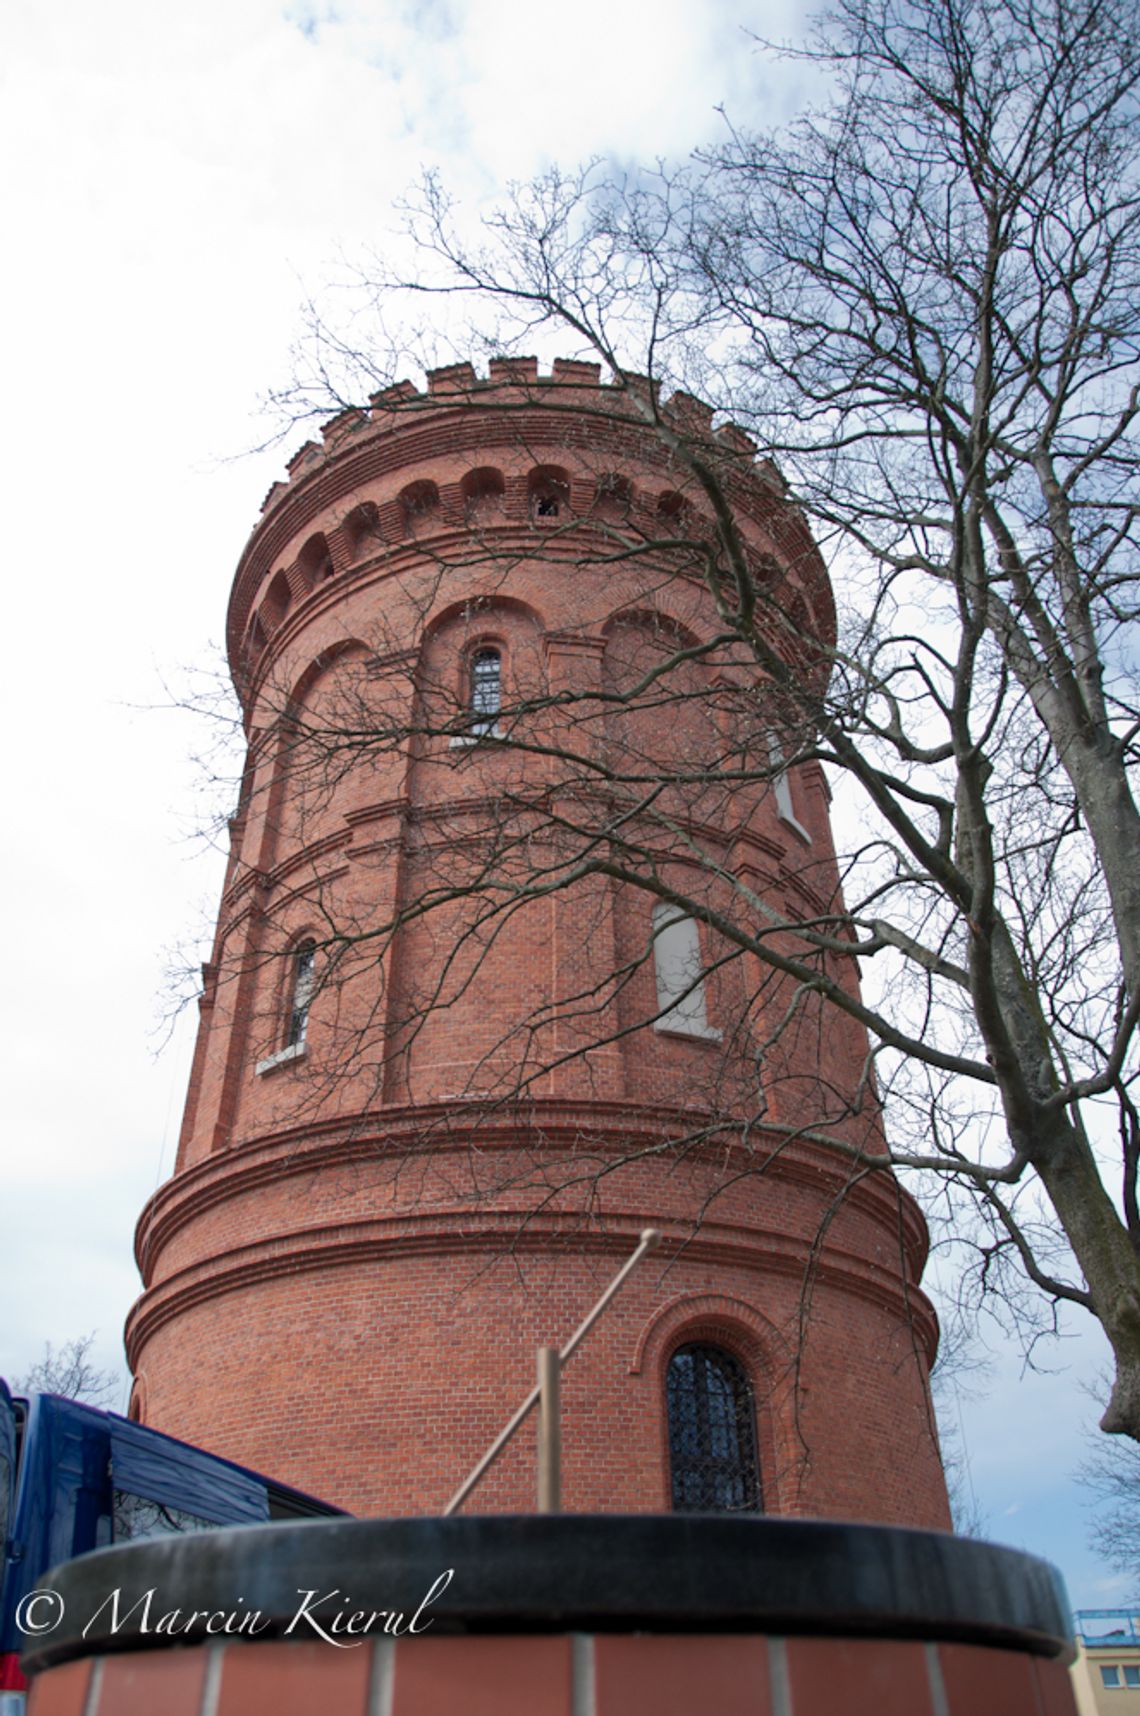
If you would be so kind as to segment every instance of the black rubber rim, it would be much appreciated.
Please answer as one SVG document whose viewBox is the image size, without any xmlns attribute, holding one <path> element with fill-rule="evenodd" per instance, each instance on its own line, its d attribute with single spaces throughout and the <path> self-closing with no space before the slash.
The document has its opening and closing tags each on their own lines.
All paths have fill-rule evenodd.
<svg viewBox="0 0 1140 1716">
<path fill-rule="evenodd" d="M 196 1533 L 119 1546 L 69 1561 L 38 1582 L 60 1598 L 63 1619 L 49 1632 L 27 1640 L 23 1663 L 31 1673 L 70 1658 L 129 1649 L 158 1649 L 227 1634 L 202 1616 L 233 1616 L 228 1636 L 250 1636 L 239 1620 L 255 1613 L 257 1637 L 318 1637 L 309 1613 L 328 1629 L 338 1613 L 402 1614 L 407 1628 L 433 1585 L 436 1593 L 420 1614 L 416 1632 L 758 1632 L 967 1641 L 1059 1657 L 1070 1653 L 1071 1624 L 1061 1578 L 1048 1563 L 1015 1550 L 932 1532 L 833 1522 L 769 1517 L 564 1515 L 321 1521 Z M 296 1616 L 307 1591 L 329 1599 Z M 178 1610 L 179 1620 L 158 1629 L 159 1618 Z M 386 1630 L 381 1618 L 366 1629 L 373 1638 Z"/>
</svg>

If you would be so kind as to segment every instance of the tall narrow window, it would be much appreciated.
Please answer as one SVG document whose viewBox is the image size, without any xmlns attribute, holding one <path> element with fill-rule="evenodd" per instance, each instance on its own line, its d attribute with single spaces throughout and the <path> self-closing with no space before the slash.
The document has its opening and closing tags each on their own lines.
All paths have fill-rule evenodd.
<svg viewBox="0 0 1140 1716">
<path fill-rule="evenodd" d="M 652 910 L 658 1014 L 654 1028 L 687 1035 L 718 1039 L 721 1033 L 708 1023 L 698 924 L 669 903 L 659 902 Z"/>
<path fill-rule="evenodd" d="M 786 823 L 807 843 L 811 845 L 811 835 L 796 816 L 789 777 L 786 767 L 786 758 L 782 744 L 777 734 L 769 734 L 769 755 L 773 766 L 772 783 L 778 816 Z"/>
<path fill-rule="evenodd" d="M 493 735 L 496 729 L 496 720 L 501 708 L 501 658 L 498 649 L 487 647 L 477 651 L 471 660 L 470 706 L 470 731 L 477 735 Z"/>
<path fill-rule="evenodd" d="M 666 1384 L 673 1508 L 677 1511 L 752 1512 L 763 1511 L 751 1388 L 741 1366 L 732 1355 L 712 1345 L 693 1344 L 680 1347 L 669 1363 Z"/>
<path fill-rule="evenodd" d="M 309 940 L 300 944 L 294 955 L 292 993 L 286 1047 L 299 1049 L 305 1044 L 309 1013 L 315 985 L 315 944 Z"/>
</svg>

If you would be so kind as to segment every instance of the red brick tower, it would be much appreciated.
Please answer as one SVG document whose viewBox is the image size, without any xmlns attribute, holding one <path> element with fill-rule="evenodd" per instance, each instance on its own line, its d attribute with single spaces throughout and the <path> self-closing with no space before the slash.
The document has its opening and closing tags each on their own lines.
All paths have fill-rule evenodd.
<svg viewBox="0 0 1140 1716">
<path fill-rule="evenodd" d="M 831 590 L 810 534 L 744 436 L 678 396 L 661 432 L 590 364 L 497 360 L 484 382 L 465 364 L 431 374 L 426 395 L 406 384 L 331 422 L 272 491 L 237 569 L 227 633 L 250 745 L 176 1169 L 142 1214 L 137 1249 L 146 1288 L 127 1326 L 137 1417 L 366 1513 L 436 1513 L 533 1383 L 535 1348 L 565 1341 L 650 1223 L 665 1233 L 566 1369 L 563 1386 L 565 1507 L 581 1511 L 716 1506 L 943 1526 L 948 1512 L 926 1388 L 937 1325 L 918 1284 L 927 1246 L 922 1216 L 887 1174 L 859 1174 L 841 1147 L 879 1139 L 860 1026 L 805 1003 L 781 1032 L 790 999 L 751 955 L 729 958 L 738 914 L 770 908 L 790 920 L 839 909 L 825 782 L 816 764 L 780 766 L 794 743 L 773 687 L 722 644 L 703 546 L 715 536 L 710 506 L 669 429 L 717 463 L 743 544 L 771 601 L 773 649 L 811 674 L 810 638 L 833 633 Z M 534 1507 L 534 1439 L 524 1430 L 474 1495 L 475 1511 Z M 635 832 L 641 887 L 622 877 L 582 832 L 615 817 Z M 854 992 L 854 961 L 830 954 L 830 971 Z M 652 784 L 664 758 L 675 768 L 668 788 Z"/>
</svg>

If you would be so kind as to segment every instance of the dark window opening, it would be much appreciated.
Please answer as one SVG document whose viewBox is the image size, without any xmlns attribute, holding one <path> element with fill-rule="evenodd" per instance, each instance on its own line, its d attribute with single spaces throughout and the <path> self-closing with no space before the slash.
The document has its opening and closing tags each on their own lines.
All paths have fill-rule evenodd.
<svg viewBox="0 0 1140 1716">
<path fill-rule="evenodd" d="M 763 1510 L 751 1388 L 741 1365 L 728 1353 L 711 1345 L 693 1344 L 678 1349 L 669 1363 L 666 1384 L 673 1510 L 679 1511 L 756 1512 Z"/>
<path fill-rule="evenodd" d="M 568 474 L 563 468 L 555 466 L 539 466 L 530 472 L 527 482 L 528 505 L 531 517 L 534 521 L 547 524 L 569 513 L 570 487 Z"/>
<path fill-rule="evenodd" d="M 305 942 L 298 948 L 294 957 L 292 994 L 286 1047 L 302 1047 L 306 1039 L 309 1012 L 314 990 L 315 968 L 315 945 L 311 942 Z"/>
</svg>

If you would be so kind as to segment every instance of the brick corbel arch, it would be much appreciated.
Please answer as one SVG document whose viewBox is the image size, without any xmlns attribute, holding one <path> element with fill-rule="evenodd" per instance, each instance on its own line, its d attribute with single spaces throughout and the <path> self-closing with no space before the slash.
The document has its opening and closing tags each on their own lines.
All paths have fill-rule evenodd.
<svg viewBox="0 0 1140 1716">
<path fill-rule="evenodd" d="M 664 1365 L 666 1352 L 685 1340 L 721 1337 L 740 1347 L 749 1362 L 769 1375 L 776 1375 L 792 1362 L 792 1352 L 776 1326 L 750 1303 L 734 1296 L 714 1293 L 694 1294 L 679 1294 L 652 1314 L 641 1330 L 629 1366 L 630 1374 L 648 1373 Z"/>
</svg>

